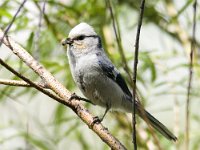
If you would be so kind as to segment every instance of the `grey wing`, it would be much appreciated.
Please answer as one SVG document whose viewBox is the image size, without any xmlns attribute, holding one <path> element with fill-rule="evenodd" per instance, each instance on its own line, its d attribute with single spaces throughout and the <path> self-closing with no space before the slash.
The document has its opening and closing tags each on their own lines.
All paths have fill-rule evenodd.
<svg viewBox="0 0 200 150">
<path fill-rule="evenodd" d="M 118 71 L 111 63 L 109 60 L 99 60 L 99 65 L 101 68 L 103 72 L 107 77 L 111 79 L 121 88 L 124 93 L 131 97 L 132 97 L 132 95 L 128 88 L 128 87 L 125 81 L 121 75 Z"/>
<path fill-rule="evenodd" d="M 124 79 L 123 78 L 120 73 L 118 73 L 115 81 L 116 81 L 116 82 L 121 88 L 128 96 L 132 97 L 132 95 L 128 88 L 126 83 Z"/>
</svg>

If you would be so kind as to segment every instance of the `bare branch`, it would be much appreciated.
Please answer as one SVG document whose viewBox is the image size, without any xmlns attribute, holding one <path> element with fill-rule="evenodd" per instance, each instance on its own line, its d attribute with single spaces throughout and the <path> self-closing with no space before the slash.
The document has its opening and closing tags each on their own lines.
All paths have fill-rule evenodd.
<svg viewBox="0 0 200 150">
<path fill-rule="evenodd" d="M 120 55 L 122 59 L 123 65 L 123 67 L 128 76 L 130 81 L 132 80 L 129 67 L 128 66 L 126 58 L 124 52 L 121 41 L 121 39 L 120 34 L 118 29 L 118 31 L 117 33 L 117 28 L 119 28 L 118 26 L 116 29 L 116 25 L 115 16 L 114 17 L 112 6 L 110 0 L 105 0 L 107 5 L 108 5 L 108 9 L 109 9 L 112 21 L 112 23 L 115 35 L 117 42 L 118 47 Z"/>
<path fill-rule="evenodd" d="M 34 40 L 34 45 L 33 43 L 34 49 L 34 53 L 35 51 L 34 55 L 39 61 L 40 56 L 39 55 L 39 43 L 41 30 L 42 24 L 42 20 L 45 13 L 45 8 L 46 0 L 43 0 L 43 4 L 42 9 L 40 7 L 38 3 L 37 7 L 39 7 L 40 14 L 39 17 L 38 27 L 35 33 Z M 37 4 L 36 1 L 35 3 Z"/>
<path fill-rule="evenodd" d="M 196 35 L 195 37 L 196 31 L 196 14 L 197 4 L 197 0 L 195 0 L 193 6 L 193 20 L 192 37 L 191 46 L 189 68 L 189 77 L 187 91 L 186 109 L 186 120 L 185 137 L 185 142 L 186 142 L 185 144 L 186 150 L 189 150 L 189 133 L 190 123 L 189 119 L 190 113 L 190 97 L 192 85 L 193 71 L 193 62 L 194 52 L 196 44 Z"/>
<path fill-rule="evenodd" d="M 43 13 L 43 17 L 45 18 L 43 18 L 48 27 L 49 29 L 50 27 L 50 31 L 51 30 L 53 34 L 56 38 L 57 40 L 61 39 L 59 40 L 63 39 L 59 36 L 58 35 L 56 29 L 54 25 L 50 20 L 48 17 L 49 16 L 45 13 Z M 39 5 L 37 0 L 35 0 L 33 1 L 36 6 L 41 13 L 44 9 L 42 10 Z M 53 2 L 54 1 L 48 2 L 50 1 L 46 1 L 44 2 L 49 3 Z M 42 8 L 46 8 L 45 7 L 43 4 L 44 7 Z"/>
<path fill-rule="evenodd" d="M 142 24 L 143 14 L 144 14 L 145 0 L 142 0 L 140 6 L 140 13 L 138 21 L 137 31 L 136 35 L 135 46 L 134 63 L 133 70 L 133 103 L 132 118 L 133 132 L 133 136 L 132 134 L 134 146 L 136 145 L 136 127 L 135 129 L 136 122 L 135 113 L 136 107 L 135 109 L 136 104 L 135 103 L 137 98 L 139 103 L 139 100 L 137 94 L 137 88 L 136 84 L 137 78 L 137 66 L 138 62 L 139 48 L 139 44 L 140 32 Z M 142 118 L 146 121 L 149 128 L 149 130 L 151 133 L 158 149 L 161 150 L 163 150 L 162 149 L 157 138 L 154 133 L 152 127 L 151 127 L 148 119 L 145 114 L 144 116 L 143 114 L 144 118 Z M 144 109 L 141 109 L 141 111 L 144 111 Z M 137 149 L 137 147 L 134 147 L 134 149 Z"/>
<path fill-rule="evenodd" d="M 30 84 L 28 84 L 24 81 L 13 80 L 1 79 L 0 80 L 0 84 L 14 86 L 27 87 L 31 87 Z"/>
<path fill-rule="evenodd" d="M 139 15 L 137 31 L 135 45 L 134 63 L 133 72 L 133 100 L 132 107 L 133 105 L 132 114 L 132 119 L 133 133 L 132 137 L 134 145 L 134 149 L 137 150 L 137 146 L 136 133 L 136 114 L 135 116 L 136 110 L 136 87 L 137 67 L 138 61 L 139 45 L 140 31 L 142 24 L 143 14 L 144 12 L 145 0 L 142 0 L 141 2 L 140 11 L 140 15 Z"/>
<path fill-rule="evenodd" d="M 71 101 L 69 101 L 70 96 L 71 97 L 72 93 L 69 91 L 61 84 L 40 64 L 23 48 L 13 40 L 9 37 L 5 36 L 7 37 L 3 38 L 3 43 L 16 55 L 25 63 L 36 73 L 43 79 L 49 88 L 57 94 L 60 98 L 59 101 L 57 98 L 57 101 L 69 107 L 79 116 L 81 120 L 87 124 L 89 128 L 95 132 L 105 143 L 113 149 L 118 150 L 123 150 L 127 149 L 120 143 L 120 141 L 110 134 L 107 128 L 104 127 L 101 123 L 93 125 L 93 118 L 94 118 L 89 112 L 89 111 L 84 108 L 79 101 L 75 100 Z M 22 78 L 22 79 L 36 88 L 46 94 L 49 95 L 50 92 L 48 93 L 42 88 L 34 83 L 29 82 L 29 81 L 24 78 Z M 0 30 L 0 38 L 3 37 L 4 33 Z M 52 98 L 56 99 L 56 96 Z"/>
<path fill-rule="evenodd" d="M 7 34 L 15 20 L 21 9 L 24 5 L 27 0 L 24 0 L 21 4 L 14 16 L 6 29 L 3 35 L 0 39 L 0 47 L 1 47 L 3 40 L 3 39 Z"/>
<path fill-rule="evenodd" d="M 0 80 L 0 84 L 12 86 L 27 87 L 33 87 L 31 85 L 24 81 L 15 80 L 1 79 Z M 44 83 L 40 82 L 38 83 L 34 82 L 34 83 L 43 88 L 49 89 L 48 88 Z"/>
<path fill-rule="evenodd" d="M 0 64 L 10 71 L 11 72 L 23 80 L 31 86 L 35 88 L 43 93 L 48 96 L 54 99 L 59 102 L 64 104 L 66 105 L 68 104 L 63 103 L 63 100 L 59 97 L 56 95 L 45 89 L 39 85 L 38 85 L 27 78 L 16 71 L 10 66 L 6 63 L 0 58 Z"/>
</svg>

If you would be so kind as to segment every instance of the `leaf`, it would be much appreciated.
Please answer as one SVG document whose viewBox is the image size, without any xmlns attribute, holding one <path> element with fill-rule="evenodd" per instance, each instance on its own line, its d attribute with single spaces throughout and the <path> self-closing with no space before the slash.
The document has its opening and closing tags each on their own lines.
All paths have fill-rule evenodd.
<svg viewBox="0 0 200 150">
<path fill-rule="evenodd" d="M 34 39 L 34 32 L 32 31 L 29 36 L 27 41 L 26 48 L 28 51 L 29 53 L 31 50 L 33 45 Z"/>
<path fill-rule="evenodd" d="M 59 124 L 62 123 L 64 116 L 64 115 L 66 111 L 66 107 L 60 104 L 61 105 L 57 105 L 57 106 L 54 113 L 54 118 L 53 116 L 54 120 L 53 118 L 55 124 L 57 125 L 61 125 Z"/>
<path fill-rule="evenodd" d="M 12 15 L 6 10 L 1 8 L 0 11 L 0 17 L 5 16 L 3 17 L 7 17 L 9 19 L 13 18 L 12 17 Z"/>
<path fill-rule="evenodd" d="M 38 137 L 34 136 L 31 134 L 30 134 L 25 133 L 21 135 L 29 142 L 29 144 L 33 145 L 33 146 L 38 148 L 42 150 L 46 150 L 55 149 L 52 147 L 56 147 L 54 145 L 49 142 L 48 142 L 45 140 Z"/>
<path fill-rule="evenodd" d="M 149 52 L 142 52 L 139 58 L 142 60 L 142 65 L 140 69 L 143 71 L 141 72 L 144 72 L 150 69 L 151 75 L 151 82 L 154 82 L 156 80 L 157 74 L 155 65 L 153 61 L 150 56 Z"/>
</svg>

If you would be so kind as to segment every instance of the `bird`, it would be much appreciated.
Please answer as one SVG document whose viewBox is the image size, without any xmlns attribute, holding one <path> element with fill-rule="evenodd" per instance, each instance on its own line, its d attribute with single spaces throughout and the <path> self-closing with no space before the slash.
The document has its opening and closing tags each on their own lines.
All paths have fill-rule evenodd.
<svg viewBox="0 0 200 150">
<path fill-rule="evenodd" d="M 73 28 L 70 31 L 67 38 L 62 41 L 62 45 L 67 47 L 67 55 L 72 76 L 75 83 L 83 94 L 87 99 L 81 99 L 96 105 L 106 108 L 103 117 L 99 120 L 102 121 L 105 116 L 110 109 L 131 113 L 133 108 L 133 97 L 125 81 L 120 73 L 117 69 L 113 64 L 106 54 L 103 48 L 100 36 L 95 32 L 94 28 L 85 22 L 81 22 Z M 140 102 L 136 98 L 135 104 L 136 112 L 140 117 L 154 128 L 169 140 L 176 141 L 177 137 L 164 125 L 143 108 Z M 78 97 L 76 94 L 72 96 Z"/>
</svg>

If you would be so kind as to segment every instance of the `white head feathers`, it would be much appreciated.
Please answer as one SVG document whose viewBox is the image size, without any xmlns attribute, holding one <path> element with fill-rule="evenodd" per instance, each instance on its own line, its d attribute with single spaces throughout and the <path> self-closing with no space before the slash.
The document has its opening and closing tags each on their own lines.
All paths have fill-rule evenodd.
<svg viewBox="0 0 200 150">
<path fill-rule="evenodd" d="M 91 26 L 86 23 L 83 22 L 79 24 L 74 27 L 70 32 L 68 37 L 72 38 L 77 36 L 80 35 L 84 35 L 88 36 L 93 35 L 97 35 L 92 26 Z"/>
</svg>

